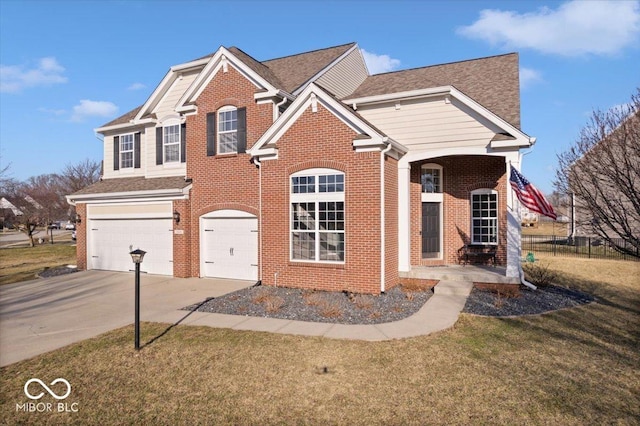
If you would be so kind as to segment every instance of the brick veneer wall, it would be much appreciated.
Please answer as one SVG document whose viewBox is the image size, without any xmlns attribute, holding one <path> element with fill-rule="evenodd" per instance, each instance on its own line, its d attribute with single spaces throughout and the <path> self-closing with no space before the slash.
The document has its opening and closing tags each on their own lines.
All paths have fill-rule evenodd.
<svg viewBox="0 0 640 426">
<path fill-rule="evenodd" d="M 385 260 L 385 290 L 391 289 L 400 283 L 398 267 L 399 263 L 398 254 L 398 167 L 398 161 L 390 157 L 386 157 L 385 162 Z"/>
<path fill-rule="evenodd" d="M 258 171 L 247 153 L 226 155 L 206 156 L 206 114 L 229 104 L 238 107 L 246 107 L 247 131 L 247 149 L 250 149 L 273 122 L 273 104 L 257 104 L 254 99 L 256 87 L 240 74 L 233 66 L 228 66 L 228 72 L 219 71 L 197 99 L 198 114 L 187 116 L 187 177 L 193 180 L 190 196 L 190 205 L 176 206 L 190 210 L 181 226 L 185 229 L 185 237 L 174 239 L 174 273 L 179 273 L 183 276 L 200 276 L 200 247 L 199 220 L 202 215 L 219 209 L 235 209 L 258 215 Z M 183 250 L 189 251 L 188 255 L 180 253 Z"/>
<path fill-rule="evenodd" d="M 356 133 L 319 104 L 316 114 L 307 109 L 277 143 L 278 151 L 278 160 L 263 161 L 262 181 L 263 283 L 281 286 L 327 290 L 344 290 L 365 293 L 380 293 L 380 152 L 355 153 L 351 144 Z M 290 174 L 309 168 L 332 168 L 345 172 L 345 264 L 327 264 L 307 262 L 294 262 L 290 260 Z M 397 276 L 397 261 L 393 267 Z M 393 238 L 386 244 L 393 245 Z M 388 276 L 393 277 L 393 273 L 388 271 Z"/>
<path fill-rule="evenodd" d="M 503 157 L 483 156 L 452 156 L 434 159 L 412 164 L 411 169 L 410 199 L 411 207 L 411 264 L 431 266 L 441 264 L 459 264 L 458 251 L 465 243 L 469 243 L 471 238 L 470 197 L 471 191 L 482 188 L 488 188 L 498 190 L 498 207 L 499 211 L 497 263 L 501 265 L 506 264 L 507 229 L 506 223 L 506 186 L 507 182 L 506 173 L 506 165 Z M 443 194 L 443 260 L 422 259 L 421 238 L 421 217 L 422 211 L 420 178 L 421 166 L 425 163 L 434 163 L 442 166 Z"/>
</svg>

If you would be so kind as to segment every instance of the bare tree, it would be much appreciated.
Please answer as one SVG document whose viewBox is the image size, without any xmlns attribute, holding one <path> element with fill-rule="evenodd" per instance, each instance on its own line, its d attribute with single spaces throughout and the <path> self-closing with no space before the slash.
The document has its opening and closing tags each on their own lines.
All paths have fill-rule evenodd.
<svg viewBox="0 0 640 426">
<path fill-rule="evenodd" d="M 555 183 L 557 191 L 575 195 L 576 209 L 581 214 L 577 219 L 578 225 L 588 229 L 595 235 L 603 239 L 620 252 L 637 257 L 640 249 L 640 88 L 632 95 L 630 103 L 612 108 L 607 111 L 594 111 L 587 125 L 582 129 L 578 138 L 568 150 L 558 155 L 558 166 Z"/>
<path fill-rule="evenodd" d="M 67 164 L 60 174 L 61 185 L 66 196 L 78 191 L 98 181 L 100 177 L 101 169 L 101 163 L 93 160 L 86 159 L 76 164 Z"/>
</svg>

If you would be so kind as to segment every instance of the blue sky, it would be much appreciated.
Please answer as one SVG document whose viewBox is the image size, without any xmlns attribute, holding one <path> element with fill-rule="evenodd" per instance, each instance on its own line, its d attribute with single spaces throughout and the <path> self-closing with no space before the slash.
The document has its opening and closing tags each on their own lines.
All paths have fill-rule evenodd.
<svg viewBox="0 0 640 426">
<path fill-rule="evenodd" d="M 640 1 L 415 1 L 350 1 L 332 2 L 310 1 L 259 2 L 243 1 L 34 1 L 0 0 L 0 166 L 10 165 L 10 176 L 22 180 L 32 176 L 60 171 L 65 165 L 87 159 L 102 160 L 102 146 L 92 130 L 143 103 L 171 66 L 209 54 L 221 46 L 238 46 L 259 61 L 355 41 L 365 51 L 370 70 L 378 72 L 424 66 L 519 51 L 521 72 L 521 112 L 523 132 L 538 138 L 532 153 L 526 154 L 522 172 L 541 190 L 551 193 L 557 154 L 575 140 L 594 109 L 605 109 L 628 102 L 632 93 L 640 86 Z"/>
</svg>

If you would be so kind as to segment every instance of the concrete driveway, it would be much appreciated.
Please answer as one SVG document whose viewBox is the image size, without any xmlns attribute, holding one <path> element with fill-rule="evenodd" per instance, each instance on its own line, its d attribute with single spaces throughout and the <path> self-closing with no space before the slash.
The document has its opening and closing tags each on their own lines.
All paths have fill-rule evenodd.
<svg viewBox="0 0 640 426">
<path fill-rule="evenodd" d="M 134 322 L 134 273 L 86 271 L 61 276 L 8 285 L 0 286 L 0 367 L 89 338 Z M 190 278 L 186 279 L 142 274 L 141 279 L 141 321 L 176 323 L 190 313 L 180 308 L 250 286 L 253 282 L 231 280 Z"/>
</svg>

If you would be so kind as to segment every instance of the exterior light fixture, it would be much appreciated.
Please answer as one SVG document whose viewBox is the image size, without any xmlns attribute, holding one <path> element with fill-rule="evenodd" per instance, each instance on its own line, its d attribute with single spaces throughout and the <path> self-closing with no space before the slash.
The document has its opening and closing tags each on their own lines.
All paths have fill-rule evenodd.
<svg viewBox="0 0 640 426">
<path fill-rule="evenodd" d="M 80 214 L 76 214 L 76 218 L 75 222 L 78 224 L 82 223 L 81 222 L 81 216 Z"/>
<path fill-rule="evenodd" d="M 177 225 L 180 221 L 180 213 L 178 211 L 174 211 L 173 216 L 174 221 L 175 219 L 175 221 Z"/>
<path fill-rule="evenodd" d="M 135 265 L 135 331 L 134 342 L 136 351 L 140 349 L 140 280 L 140 264 L 142 263 L 144 256 L 146 252 L 138 248 L 138 249 L 131 251 L 130 254 Z"/>
</svg>

